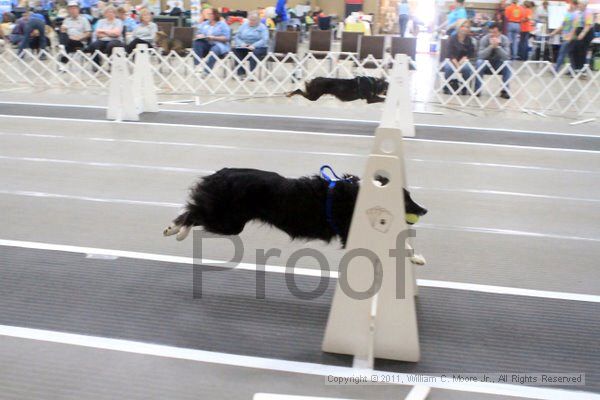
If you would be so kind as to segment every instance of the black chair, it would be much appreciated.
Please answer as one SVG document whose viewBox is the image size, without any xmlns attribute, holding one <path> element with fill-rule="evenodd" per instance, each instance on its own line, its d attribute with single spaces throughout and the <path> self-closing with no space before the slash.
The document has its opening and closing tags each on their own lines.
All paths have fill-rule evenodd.
<svg viewBox="0 0 600 400">
<path fill-rule="evenodd" d="M 172 38 L 176 40 L 180 40 L 185 48 L 192 48 L 193 44 L 195 28 L 191 27 L 173 27 L 172 32 Z"/>
<path fill-rule="evenodd" d="M 381 35 L 375 36 L 362 36 L 359 41 L 359 60 L 362 61 L 371 56 L 377 60 L 384 60 L 385 44 L 385 36 Z M 377 68 L 377 64 L 374 62 L 365 62 L 361 64 L 363 68 Z"/>
<path fill-rule="evenodd" d="M 318 59 L 325 58 L 331 50 L 332 44 L 332 30 L 319 30 L 315 29 L 310 32 L 309 48 L 308 52 Z"/>
<path fill-rule="evenodd" d="M 360 38 L 364 35 L 362 32 L 343 32 L 342 36 L 341 45 L 341 53 L 339 59 L 342 60 L 349 58 L 352 55 L 358 55 L 359 43 Z"/>
<path fill-rule="evenodd" d="M 391 54 L 394 59 L 397 54 L 404 54 L 410 57 L 414 62 L 416 57 L 417 39 L 413 38 L 395 36 L 392 37 L 391 50 Z"/>
</svg>

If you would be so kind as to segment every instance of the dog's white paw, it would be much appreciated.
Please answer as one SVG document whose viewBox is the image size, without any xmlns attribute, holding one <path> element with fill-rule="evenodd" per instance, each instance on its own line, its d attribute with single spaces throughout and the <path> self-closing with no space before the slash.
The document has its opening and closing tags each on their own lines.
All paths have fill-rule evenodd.
<svg viewBox="0 0 600 400">
<path fill-rule="evenodd" d="M 422 255 L 418 254 L 414 254 L 414 255 L 410 257 L 411 264 L 412 263 L 418 265 L 424 265 L 426 264 L 426 260 L 425 259 Z"/>
<path fill-rule="evenodd" d="M 181 241 L 185 239 L 189 234 L 192 229 L 192 227 L 190 226 L 183 226 L 185 227 L 181 227 L 178 234 L 177 233 L 176 239 L 177 241 Z"/>
<path fill-rule="evenodd" d="M 165 236 L 171 236 L 176 234 L 180 232 L 181 227 L 176 225 L 171 225 L 164 229 L 163 234 Z"/>
</svg>

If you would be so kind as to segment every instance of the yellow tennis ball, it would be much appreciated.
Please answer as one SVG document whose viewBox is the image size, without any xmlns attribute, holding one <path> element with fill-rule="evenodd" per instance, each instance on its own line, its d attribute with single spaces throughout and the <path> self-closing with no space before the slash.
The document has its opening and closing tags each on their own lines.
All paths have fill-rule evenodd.
<svg viewBox="0 0 600 400">
<path fill-rule="evenodd" d="M 406 222 L 410 224 L 414 224 L 418 222 L 419 218 L 419 216 L 415 214 L 410 213 L 406 213 L 405 216 Z"/>
</svg>

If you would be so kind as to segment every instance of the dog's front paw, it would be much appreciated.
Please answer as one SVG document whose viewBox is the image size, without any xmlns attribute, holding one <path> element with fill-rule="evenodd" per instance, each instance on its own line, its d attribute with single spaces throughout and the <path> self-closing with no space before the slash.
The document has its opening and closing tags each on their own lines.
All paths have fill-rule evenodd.
<svg viewBox="0 0 600 400">
<path fill-rule="evenodd" d="M 171 225 L 164 229 L 163 234 L 165 236 L 171 236 L 179 233 L 181 228 L 180 226 L 175 225 Z"/>
<path fill-rule="evenodd" d="M 418 254 L 414 254 L 414 255 L 410 257 L 411 264 L 412 263 L 418 265 L 424 265 L 426 264 L 426 260 L 425 259 L 422 255 Z"/>
</svg>

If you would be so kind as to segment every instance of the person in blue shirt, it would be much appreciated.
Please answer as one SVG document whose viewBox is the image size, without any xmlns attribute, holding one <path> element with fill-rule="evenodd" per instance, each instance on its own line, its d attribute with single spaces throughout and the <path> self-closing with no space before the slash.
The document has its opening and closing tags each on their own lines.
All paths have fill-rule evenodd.
<svg viewBox="0 0 600 400">
<path fill-rule="evenodd" d="M 250 67 L 250 71 L 254 71 L 257 64 L 257 60 L 262 60 L 267 54 L 269 38 L 269 32 L 267 26 L 261 23 L 258 12 L 251 12 L 248 16 L 248 21 L 243 24 L 239 29 L 235 37 L 233 52 L 239 60 L 243 60 L 249 53 L 253 53 L 256 58 L 250 57 L 249 61 Z M 240 66 L 237 72 L 239 76 L 244 76 L 246 72 L 243 66 Z"/>
<path fill-rule="evenodd" d="M 409 19 L 410 19 L 410 8 L 408 4 L 407 0 L 402 0 L 398 5 L 399 27 L 399 32 L 401 37 L 404 37 Z"/>
<path fill-rule="evenodd" d="M 39 40 L 39 50 L 45 50 L 47 42 L 45 34 L 45 19 L 44 15 L 36 12 L 29 12 L 24 15 L 26 21 L 24 26 L 23 39 L 19 45 L 18 52 L 19 56 L 21 57 L 25 56 L 23 52 L 25 48 L 30 48 L 31 36 L 33 32 L 37 31 Z M 46 58 L 44 53 L 40 57 L 42 60 Z"/>
<path fill-rule="evenodd" d="M 81 0 L 80 3 L 80 9 L 82 14 L 91 14 L 91 12 L 92 8 L 97 7 L 98 1 L 99 0 Z"/>
<path fill-rule="evenodd" d="M 221 20 L 221 16 L 217 9 L 205 9 L 204 14 L 206 20 L 198 24 L 195 39 L 193 43 L 193 48 L 194 52 L 198 58 L 204 58 L 211 52 L 220 57 L 226 55 L 230 50 L 229 40 L 230 42 L 231 31 L 229 27 L 225 22 Z M 212 69 L 217 60 L 212 54 L 206 62 L 209 69 Z M 199 60 L 194 57 L 194 64 L 199 65 Z"/>
<path fill-rule="evenodd" d="M 448 14 L 447 21 L 447 31 L 446 31 L 449 36 L 453 35 L 456 31 L 462 24 L 468 18 L 466 10 L 464 6 L 464 0 L 456 0 L 454 10 Z"/>
<path fill-rule="evenodd" d="M 276 16 L 276 31 L 286 31 L 289 19 L 286 7 L 286 0 L 277 0 L 276 9 L 275 8 Z"/>
</svg>

